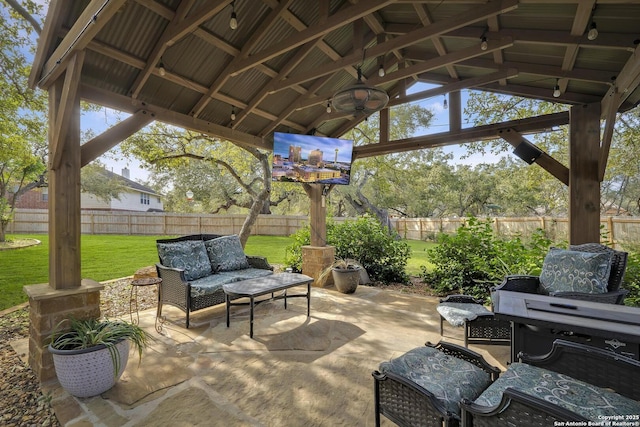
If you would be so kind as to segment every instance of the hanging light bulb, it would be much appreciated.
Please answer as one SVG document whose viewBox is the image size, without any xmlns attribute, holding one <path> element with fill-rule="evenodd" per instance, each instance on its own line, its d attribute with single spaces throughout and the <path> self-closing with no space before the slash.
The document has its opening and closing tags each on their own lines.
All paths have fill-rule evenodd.
<svg viewBox="0 0 640 427">
<path fill-rule="evenodd" d="M 230 114 L 230 118 L 233 122 L 236 118 L 235 107 L 232 107 L 231 116 Z"/>
<path fill-rule="evenodd" d="M 444 99 L 443 104 L 443 109 L 448 109 L 448 104 L 447 100 L 446 95 L 443 95 Z"/>
<path fill-rule="evenodd" d="M 162 58 L 161 57 L 158 67 L 158 71 L 160 75 L 160 76 L 164 77 L 166 74 L 166 70 L 164 66 Z"/>
<path fill-rule="evenodd" d="M 485 51 L 488 49 L 488 45 L 487 38 L 486 36 L 482 36 L 481 41 L 481 45 L 480 43 L 481 50 Z"/>
<path fill-rule="evenodd" d="M 385 72 L 383 64 L 380 64 L 378 71 L 378 73 L 379 77 L 383 77 L 385 76 Z"/>
<path fill-rule="evenodd" d="M 229 23 L 230 28 L 233 30 L 237 29 L 238 25 L 237 16 L 235 10 L 235 1 L 233 1 L 232 4 L 232 10 L 231 17 Z"/>
<path fill-rule="evenodd" d="M 557 98 L 561 96 L 561 92 L 559 84 L 559 79 L 556 80 L 556 85 L 555 85 L 553 93 L 553 97 Z"/>
<path fill-rule="evenodd" d="M 590 28 L 587 34 L 587 36 L 588 40 L 592 41 L 596 39 L 597 38 L 599 33 L 597 29 L 597 26 L 595 21 L 592 21 Z"/>
<path fill-rule="evenodd" d="M 327 102 L 326 111 L 327 113 L 331 113 L 332 111 L 330 102 L 329 101 Z"/>
</svg>

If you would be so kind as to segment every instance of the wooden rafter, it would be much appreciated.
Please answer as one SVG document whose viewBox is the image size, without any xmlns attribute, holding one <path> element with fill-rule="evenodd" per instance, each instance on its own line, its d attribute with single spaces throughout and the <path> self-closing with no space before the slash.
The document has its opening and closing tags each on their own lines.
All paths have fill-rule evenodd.
<svg viewBox="0 0 640 427">
<path fill-rule="evenodd" d="M 229 73 L 240 60 L 245 59 L 260 40 L 266 35 L 276 19 L 278 19 L 287 8 L 293 0 L 282 0 L 259 25 L 253 32 L 250 38 L 244 44 L 239 55 L 230 61 L 217 79 L 213 83 L 208 90 L 200 99 L 191 110 L 191 116 L 198 117 L 214 95 L 218 92 L 227 81 L 231 77 Z"/>
</svg>

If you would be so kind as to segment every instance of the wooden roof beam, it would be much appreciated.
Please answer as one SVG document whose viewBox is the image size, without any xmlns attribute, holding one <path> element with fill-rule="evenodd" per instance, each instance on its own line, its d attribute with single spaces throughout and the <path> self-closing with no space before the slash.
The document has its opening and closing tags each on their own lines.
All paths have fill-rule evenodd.
<svg viewBox="0 0 640 427">
<path fill-rule="evenodd" d="M 541 151 L 541 155 L 534 162 L 544 169 L 563 183 L 568 186 L 569 184 L 569 168 L 568 168 L 532 143 L 519 132 L 512 128 L 507 128 L 509 129 L 500 130 L 499 135 L 502 138 L 515 148 L 522 143 L 528 144 L 536 148 Z"/>
<path fill-rule="evenodd" d="M 517 0 L 505 0 L 496 2 L 491 2 L 486 5 L 458 15 L 449 19 L 437 22 L 427 27 L 423 27 L 406 34 L 376 45 L 366 50 L 364 57 L 368 59 L 382 55 L 389 51 L 400 49 L 414 44 L 418 41 L 434 37 L 456 28 L 464 26 L 517 7 Z M 295 84 L 300 84 L 324 75 L 331 74 L 341 69 L 358 63 L 362 61 L 362 53 L 353 53 L 334 63 L 319 67 L 311 71 L 291 76 L 276 87 L 276 91 L 285 89 Z M 482 52 L 478 44 L 478 51 Z M 442 67 L 448 64 L 443 62 Z"/>
<path fill-rule="evenodd" d="M 85 56 L 85 50 L 75 52 L 69 60 L 66 70 L 59 105 L 60 107 L 55 118 L 55 123 L 53 129 L 53 135 L 51 135 L 50 154 L 50 169 L 56 170 L 60 167 L 62 159 L 62 151 L 63 141 L 68 137 L 67 133 L 70 127 L 73 112 L 77 105 L 76 99 L 78 92 L 78 87 Z"/>
<path fill-rule="evenodd" d="M 81 167 L 83 167 L 123 141 L 150 123 L 154 120 L 153 114 L 151 114 L 145 110 L 139 110 L 129 117 L 113 126 L 101 134 L 84 143 L 81 147 Z"/>
<path fill-rule="evenodd" d="M 86 101 L 125 112 L 134 113 L 142 108 L 154 116 L 155 120 L 203 133 L 227 140 L 239 146 L 244 146 L 268 150 L 272 149 L 271 145 L 266 143 L 262 138 L 258 137 L 186 115 L 160 107 L 145 103 L 133 101 L 129 97 L 98 89 L 85 85 L 81 85 L 80 90 L 81 97 Z"/>
<path fill-rule="evenodd" d="M 561 112 L 546 115 L 475 127 L 458 130 L 392 141 L 355 147 L 353 151 L 354 158 L 361 158 L 428 148 L 452 145 L 457 145 L 469 142 L 490 140 L 500 138 L 500 132 L 507 129 L 512 129 L 521 133 L 528 133 L 546 131 L 553 127 L 569 124 L 569 112 Z"/>
</svg>

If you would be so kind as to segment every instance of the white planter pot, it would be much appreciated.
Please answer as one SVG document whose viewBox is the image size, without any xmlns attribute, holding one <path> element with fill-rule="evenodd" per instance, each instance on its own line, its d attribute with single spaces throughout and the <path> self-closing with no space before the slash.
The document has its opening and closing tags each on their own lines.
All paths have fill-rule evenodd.
<svg viewBox="0 0 640 427">
<path fill-rule="evenodd" d="M 93 348 L 80 350 L 57 350 L 49 346 L 49 350 L 52 354 L 58 380 L 64 389 L 70 394 L 77 397 L 89 397 L 98 395 L 113 387 L 122 374 L 128 361 L 130 342 L 125 339 L 114 346 L 119 355 L 119 364 L 117 373 L 114 363 L 113 357 L 109 349 L 102 345 Z"/>
</svg>

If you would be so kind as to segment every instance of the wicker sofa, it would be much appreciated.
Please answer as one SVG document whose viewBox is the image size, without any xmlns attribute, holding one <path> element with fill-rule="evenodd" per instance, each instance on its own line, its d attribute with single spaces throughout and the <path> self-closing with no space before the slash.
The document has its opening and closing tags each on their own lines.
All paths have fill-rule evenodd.
<svg viewBox="0 0 640 427">
<path fill-rule="evenodd" d="M 564 289 L 557 292 L 545 287 L 542 280 L 548 259 L 555 250 L 558 254 L 561 250 L 552 248 L 546 258 L 541 276 L 507 276 L 503 282 L 492 290 L 503 290 L 517 292 L 549 294 L 555 296 L 566 298 L 613 304 L 622 304 L 628 291 L 621 287 L 627 263 L 627 252 L 618 251 L 597 243 L 589 243 L 580 245 L 573 245 L 568 248 L 572 252 L 610 256 L 610 266 L 608 278 L 605 284 L 607 289 L 586 292 L 579 289 Z M 547 276 L 550 280 L 560 279 L 560 282 L 571 275 L 566 273 L 568 263 L 566 259 L 560 259 L 555 263 L 561 267 L 556 270 L 550 270 Z"/>
<path fill-rule="evenodd" d="M 640 387 L 636 387 L 640 379 L 640 362 L 609 351 L 568 341 L 556 340 L 549 354 L 536 357 L 520 354 L 520 363 L 514 363 L 475 400 L 461 399 L 462 423 L 463 427 L 540 426 L 567 425 L 568 421 L 582 422 L 574 425 L 607 425 L 604 421 L 621 420 L 636 423 L 640 420 Z"/>
<path fill-rule="evenodd" d="M 209 234 L 197 234 L 168 239 L 156 240 L 160 262 L 156 264 L 157 274 L 162 280 L 159 299 L 158 316 L 162 316 L 162 305 L 167 304 L 177 307 L 186 313 L 186 329 L 190 324 L 190 313 L 225 302 L 225 295 L 221 285 L 229 283 L 273 274 L 273 268 L 264 257 L 248 256 L 244 254 L 237 235 L 225 236 Z"/>
</svg>

